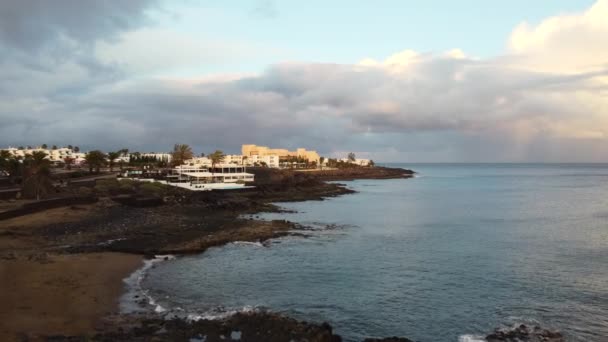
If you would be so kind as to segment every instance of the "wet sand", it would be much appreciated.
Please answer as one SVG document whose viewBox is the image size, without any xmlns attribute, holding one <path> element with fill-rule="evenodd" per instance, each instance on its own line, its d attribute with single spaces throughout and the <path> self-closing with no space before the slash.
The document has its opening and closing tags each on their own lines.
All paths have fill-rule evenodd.
<svg viewBox="0 0 608 342">
<path fill-rule="evenodd" d="M 0 340 L 16 340 L 24 337 L 35 338 L 39 335 L 79 335 L 93 332 L 103 317 L 118 311 L 118 300 L 124 288 L 122 279 L 142 265 L 142 257 L 130 254 L 106 252 L 100 253 L 65 255 L 34 256 L 30 259 L 0 260 L 0 320 Z"/>
</svg>

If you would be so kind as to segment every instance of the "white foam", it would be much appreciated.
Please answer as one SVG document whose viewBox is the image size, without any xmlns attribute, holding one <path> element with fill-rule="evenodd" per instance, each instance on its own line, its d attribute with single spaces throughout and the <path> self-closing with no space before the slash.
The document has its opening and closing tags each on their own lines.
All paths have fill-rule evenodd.
<svg viewBox="0 0 608 342">
<path fill-rule="evenodd" d="M 186 319 L 191 321 L 208 320 L 219 320 L 227 318 L 232 316 L 238 313 L 246 313 L 255 312 L 259 309 L 251 306 L 244 306 L 243 308 L 234 310 L 222 311 L 212 310 L 204 313 L 196 314 L 187 314 Z"/>
<path fill-rule="evenodd" d="M 127 290 L 120 300 L 120 311 L 128 313 L 142 311 L 146 311 L 137 302 L 136 297 L 142 297 L 146 299 L 149 305 L 154 306 L 154 311 L 158 313 L 165 312 L 165 308 L 158 304 L 156 302 L 149 293 L 149 291 L 143 289 L 141 284 L 145 277 L 148 270 L 156 264 L 166 260 L 176 259 L 174 255 L 155 255 L 154 259 L 147 259 L 143 261 L 143 266 L 138 269 L 122 281 L 127 285 Z"/>
<path fill-rule="evenodd" d="M 126 240 L 126 238 L 118 238 L 116 239 L 112 239 L 102 242 L 98 243 L 97 245 L 101 246 L 105 246 L 113 244 L 115 242 Z"/>
<path fill-rule="evenodd" d="M 478 335 L 474 335 L 467 334 L 459 336 L 458 341 L 461 342 L 486 342 L 486 339 L 483 337 Z"/>
<path fill-rule="evenodd" d="M 257 241 L 258 242 L 244 241 L 234 241 L 230 243 L 234 245 L 250 245 L 260 247 L 264 247 L 264 246 L 261 242 Z"/>
</svg>

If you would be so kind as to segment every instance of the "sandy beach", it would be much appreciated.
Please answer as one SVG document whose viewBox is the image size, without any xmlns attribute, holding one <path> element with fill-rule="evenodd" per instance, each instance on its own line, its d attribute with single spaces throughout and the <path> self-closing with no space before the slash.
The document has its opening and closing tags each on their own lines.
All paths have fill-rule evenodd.
<svg viewBox="0 0 608 342">
<path fill-rule="evenodd" d="M 26 337 L 33 338 L 40 335 L 78 335 L 93 332 L 102 318 L 118 311 L 118 299 L 123 290 L 122 280 L 142 264 L 142 256 L 120 253 L 105 252 L 88 254 L 35 256 L 30 259 L 0 260 L 0 277 L 2 281 L 0 291 L 0 333 L 2 340 Z"/>
</svg>

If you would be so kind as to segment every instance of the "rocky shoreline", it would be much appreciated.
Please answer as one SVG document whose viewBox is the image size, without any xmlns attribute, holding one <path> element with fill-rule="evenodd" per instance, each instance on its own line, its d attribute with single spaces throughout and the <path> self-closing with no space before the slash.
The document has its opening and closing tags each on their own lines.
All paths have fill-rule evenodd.
<svg viewBox="0 0 608 342">
<path fill-rule="evenodd" d="M 327 181 L 362 179 L 392 179 L 413 177 L 414 171 L 392 168 L 377 167 L 311 172 L 300 172 L 259 169 L 252 170 L 256 175 L 256 187 L 250 190 L 221 192 L 185 192 L 177 194 L 160 206 L 142 208 L 119 204 L 110 198 L 103 198 L 94 205 L 63 208 L 54 220 L 52 211 L 4 221 L 0 229 L 0 263 L 27 261 L 44 263 L 59 255 L 83 256 L 102 253 L 123 253 L 150 257 L 157 254 L 172 254 L 179 255 L 204 252 L 208 248 L 236 241 L 262 241 L 291 234 L 302 227 L 287 221 L 266 221 L 254 219 L 256 213 L 280 210 L 272 202 L 316 200 L 354 193 L 343 185 Z M 54 326 L 42 331 L 12 331 L 10 327 L 3 327 L 6 332 L 15 334 L 21 340 L 38 339 L 58 341 L 147 341 L 152 340 L 165 341 L 341 341 L 328 324 L 319 324 L 302 322 L 270 313 L 253 312 L 237 314 L 226 319 L 192 321 L 176 318 L 168 320 L 154 315 L 127 315 L 105 314 L 95 325 L 95 329 L 72 330 Z M 494 333 L 491 341 L 511 341 L 511 335 Z M 410 341 L 405 338 L 390 338 L 385 340 L 369 339 L 365 341 Z M 536 339 L 540 341 L 563 341 L 559 339 Z M 106 298 L 101 301 L 112 301 Z"/>
</svg>

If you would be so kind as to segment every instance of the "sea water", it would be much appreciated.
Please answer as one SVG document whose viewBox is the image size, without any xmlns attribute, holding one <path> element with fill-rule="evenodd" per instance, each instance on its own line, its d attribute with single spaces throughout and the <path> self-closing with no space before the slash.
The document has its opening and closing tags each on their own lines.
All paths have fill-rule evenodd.
<svg viewBox="0 0 608 342">
<path fill-rule="evenodd" d="M 608 164 L 397 164 L 392 166 L 415 169 L 418 173 L 417 178 L 392 180 L 360 180 L 344 183 L 358 193 L 325 200 L 279 204 L 295 213 L 262 214 L 263 219 L 286 219 L 312 227 L 305 237 L 286 237 L 263 244 L 234 244 L 212 249 L 200 255 L 184 257 L 156 265 L 140 284 L 162 308 L 213 317 L 247 308 L 278 312 L 303 320 L 329 323 L 348 341 L 374 336 L 404 336 L 417 341 L 462 341 L 491 332 L 495 327 L 523 323 L 564 331 L 569 341 L 608 341 Z"/>
</svg>

